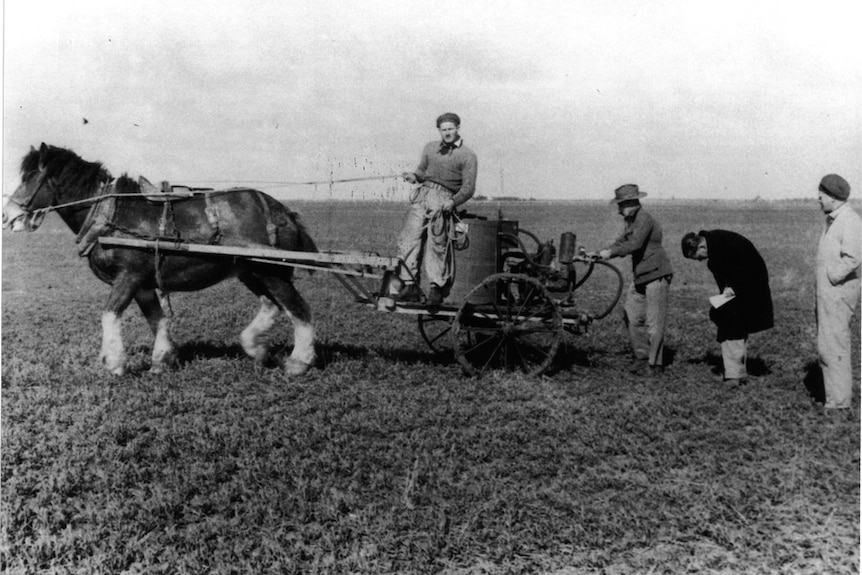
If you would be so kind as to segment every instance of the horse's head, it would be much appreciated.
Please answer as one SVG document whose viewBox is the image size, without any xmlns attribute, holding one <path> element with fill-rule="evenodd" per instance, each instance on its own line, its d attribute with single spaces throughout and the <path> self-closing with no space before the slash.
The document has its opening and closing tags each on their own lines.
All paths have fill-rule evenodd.
<svg viewBox="0 0 862 575">
<path fill-rule="evenodd" d="M 30 151 L 22 161 L 21 172 L 22 179 L 20 184 L 6 202 L 3 208 L 2 220 L 4 229 L 8 228 L 14 231 L 32 231 L 38 228 L 42 219 L 34 216 L 33 211 L 49 206 L 53 199 L 50 187 L 48 186 L 47 169 L 44 161 L 49 149 L 43 142 L 38 151 L 31 147 Z"/>
<path fill-rule="evenodd" d="M 81 195 L 81 189 L 93 188 L 93 182 L 110 179 L 110 174 L 97 163 L 85 162 L 72 152 L 42 143 L 39 150 L 31 147 L 30 152 L 23 159 L 21 167 L 21 183 L 9 198 L 3 207 L 2 222 L 3 228 L 15 231 L 33 231 L 40 226 L 49 208 L 57 204 L 61 187 Z M 60 201 L 66 201 L 71 198 L 64 198 Z"/>
</svg>

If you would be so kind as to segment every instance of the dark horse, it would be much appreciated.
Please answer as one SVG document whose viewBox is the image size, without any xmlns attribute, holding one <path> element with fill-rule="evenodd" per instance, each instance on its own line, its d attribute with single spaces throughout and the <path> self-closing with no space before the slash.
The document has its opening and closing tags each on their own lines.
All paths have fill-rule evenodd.
<svg viewBox="0 0 862 575">
<path fill-rule="evenodd" d="M 155 335 L 152 356 L 152 370 L 158 372 L 176 361 L 175 346 L 169 335 L 170 319 L 163 311 L 166 294 L 172 291 L 197 291 L 234 276 L 259 297 L 262 306 L 253 321 L 242 332 L 240 338 L 244 351 L 258 362 L 263 362 L 269 353 L 268 334 L 282 311 L 292 320 L 294 328 L 294 349 L 283 365 L 289 374 L 303 374 L 315 360 L 311 309 L 292 284 L 293 268 L 221 256 L 196 256 L 131 248 L 113 248 L 100 246 L 96 237 L 106 235 L 138 239 L 182 241 L 244 247 L 264 247 L 295 251 L 318 251 L 297 214 L 263 192 L 243 188 L 183 195 L 141 193 L 141 185 L 124 175 L 115 181 L 101 163 L 84 161 L 72 151 L 42 143 L 39 150 L 31 148 L 21 164 L 22 182 L 3 208 L 3 227 L 18 231 L 35 231 L 47 211 L 53 209 L 78 236 L 79 252 L 85 254 L 96 277 L 112 286 L 102 317 L 103 337 L 100 358 L 112 374 L 123 375 L 127 363 L 121 329 L 121 315 L 134 298 Z"/>
</svg>

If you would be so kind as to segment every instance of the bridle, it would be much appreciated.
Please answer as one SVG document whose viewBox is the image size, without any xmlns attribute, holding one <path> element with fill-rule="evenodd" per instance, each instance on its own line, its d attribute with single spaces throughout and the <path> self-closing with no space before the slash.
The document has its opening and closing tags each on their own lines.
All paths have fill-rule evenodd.
<svg viewBox="0 0 862 575">
<path fill-rule="evenodd" d="M 49 179 L 46 171 L 36 169 L 28 173 L 23 179 L 24 183 L 28 181 L 31 175 L 35 172 L 39 173 L 38 177 L 39 179 L 36 189 L 31 193 L 22 201 L 13 194 L 7 202 L 17 205 L 21 213 L 11 220 L 8 225 L 12 225 L 17 220 L 23 220 L 25 229 L 34 230 L 40 226 L 48 212 L 51 211 L 54 200 L 53 196 L 44 208 L 33 209 L 33 205 L 42 191 L 50 191 L 50 187 L 47 184 Z M 4 211 L 4 226 L 7 225 L 5 221 L 5 208 Z"/>
<path fill-rule="evenodd" d="M 63 208 L 79 205 L 85 205 L 92 209 L 92 205 L 99 202 L 107 197 L 127 194 L 111 194 L 110 191 L 114 188 L 109 184 L 113 179 L 108 172 L 106 179 L 100 179 L 100 190 L 92 197 L 57 205 L 54 186 L 45 170 L 31 170 L 23 179 L 25 183 L 33 172 L 40 172 L 38 186 L 27 198 L 22 201 L 14 198 L 14 194 L 8 201 L 18 206 L 23 213 L 12 221 L 23 218 L 28 229 L 33 230 L 38 228 L 48 213 Z M 50 200 L 42 207 L 32 208 L 42 191 L 47 191 L 52 193 Z"/>
<path fill-rule="evenodd" d="M 39 194 L 44 189 L 50 192 L 50 189 L 44 185 L 50 180 L 47 175 L 47 171 L 37 169 L 30 172 L 31 174 L 34 172 L 39 172 L 39 182 L 36 189 L 23 203 L 10 198 L 10 200 L 17 204 L 22 209 L 28 212 L 33 211 L 32 206 Z M 50 207 L 53 202 L 53 198 L 51 201 L 46 207 Z M 24 181 L 28 181 L 28 177 L 24 177 Z"/>
</svg>

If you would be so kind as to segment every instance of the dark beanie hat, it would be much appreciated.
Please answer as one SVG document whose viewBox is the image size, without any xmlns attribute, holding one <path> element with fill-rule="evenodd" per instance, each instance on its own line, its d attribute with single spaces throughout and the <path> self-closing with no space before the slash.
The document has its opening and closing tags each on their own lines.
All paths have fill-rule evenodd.
<svg viewBox="0 0 862 575">
<path fill-rule="evenodd" d="M 456 126 L 460 126 L 460 119 L 458 115 L 454 113 L 448 112 L 450 113 L 445 113 L 439 116 L 436 121 L 436 126 L 439 128 L 443 122 L 453 122 Z"/>
<path fill-rule="evenodd" d="M 848 199 L 850 192 L 850 186 L 846 180 L 837 174 L 828 174 L 822 178 L 818 189 L 832 197 L 843 201 Z"/>
</svg>

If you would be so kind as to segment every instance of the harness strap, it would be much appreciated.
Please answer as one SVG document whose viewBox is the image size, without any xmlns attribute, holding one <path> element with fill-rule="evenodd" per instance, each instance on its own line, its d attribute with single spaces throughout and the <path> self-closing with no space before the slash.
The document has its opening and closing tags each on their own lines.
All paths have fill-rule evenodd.
<svg viewBox="0 0 862 575">
<path fill-rule="evenodd" d="M 170 204 L 169 202 L 164 202 L 162 212 L 158 224 L 158 237 L 165 237 L 167 228 L 167 223 Z"/>
<path fill-rule="evenodd" d="M 213 229 L 213 233 L 209 241 L 210 244 L 219 244 L 221 237 L 217 204 L 213 201 L 211 193 L 205 193 L 204 198 L 205 204 L 205 208 L 204 210 L 209 224 Z"/>
<path fill-rule="evenodd" d="M 79 256 L 84 257 L 88 256 L 97 242 L 98 238 L 112 222 L 116 212 L 116 194 L 111 193 L 115 185 L 105 183 L 88 212 L 84 222 L 75 240 L 78 245 Z"/>
<path fill-rule="evenodd" d="M 277 226 L 272 222 L 271 211 L 265 197 L 261 192 L 257 192 L 257 196 L 263 208 L 265 221 L 266 221 L 266 228 L 269 242 L 272 247 L 277 247 Z"/>
</svg>

